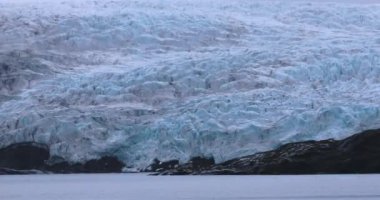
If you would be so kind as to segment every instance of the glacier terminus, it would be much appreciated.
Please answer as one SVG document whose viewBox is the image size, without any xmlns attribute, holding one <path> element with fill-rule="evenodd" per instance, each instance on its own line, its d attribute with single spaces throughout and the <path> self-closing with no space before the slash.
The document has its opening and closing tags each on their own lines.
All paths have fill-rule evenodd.
<svg viewBox="0 0 380 200">
<path fill-rule="evenodd" d="M 264 1 L 238 0 L 234 1 L 202 0 L 148 0 L 134 1 L 112 0 L 52 0 L 2 0 L 0 7 L 0 148 L 19 142 L 35 142 L 47 144 L 52 155 L 73 162 L 81 162 L 106 156 L 116 156 L 130 167 L 144 169 L 155 159 L 164 160 L 177 159 L 184 163 L 194 156 L 213 157 L 217 163 L 231 159 L 273 149 L 286 143 L 310 140 L 341 139 L 361 131 L 380 127 L 380 5 L 365 1 Z"/>
</svg>

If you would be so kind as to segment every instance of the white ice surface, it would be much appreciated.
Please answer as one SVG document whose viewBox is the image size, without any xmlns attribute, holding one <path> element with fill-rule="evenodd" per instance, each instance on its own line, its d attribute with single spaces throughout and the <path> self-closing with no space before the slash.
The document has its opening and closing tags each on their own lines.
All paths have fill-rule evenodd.
<svg viewBox="0 0 380 200">
<path fill-rule="evenodd" d="M 0 5 L 0 62 L 12 66 L 12 70 L 0 66 L 1 79 L 0 102 L 0 147 L 16 142 L 35 141 L 49 144 L 53 155 L 61 156 L 71 161 L 81 161 L 108 154 L 115 155 L 132 167 L 146 167 L 155 157 L 161 160 L 176 159 L 184 161 L 196 155 L 214 156 L 217 162 L 274 148 L 284 143 L 312 139 L 343 138 L 362 130 L 380 127 L 380 5 L 361 1 L 339 1 L 318 3 L 311 1 L 256 1 L 246 0 L 228 1 L 208 0 L 116 1 L 32 0 L 21 1 L 1 0 Z"/>
<path fill-rule="evenodd" d="M 331 200 L 347 200 L 351 199 L 360 200 L 371 200 L 380 199 L 380 175 L 331 175 L 309 176 L 172 176 L 148 176 L 141 174 L 127 174 L 123 175 L 117 174 L 105 174 L 103 175 L 42 175 L 20 176 L 2 176 L 0 179 L 0 199 L 9 200 L 126 200 L 242 200 L 314 200 L 318 199 Z"/>
</svg>

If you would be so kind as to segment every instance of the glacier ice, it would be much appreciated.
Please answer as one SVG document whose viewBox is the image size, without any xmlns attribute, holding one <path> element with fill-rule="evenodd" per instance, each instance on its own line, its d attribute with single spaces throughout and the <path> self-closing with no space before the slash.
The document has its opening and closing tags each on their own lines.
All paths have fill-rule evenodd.
<svg viewBox="0 0 380 200">
<path fill-rule="evenodd" d="M 185 161 L 192 156 L 214 156 L 217 162 L 274 148 L 284 143 L 313 139 L 342 138 L 365 129 L 380 127 L 379 103 L 380 85 L 380 5 L 359 3 L 298 1 L 293 2 L 240 0 L 231 2 L 211 0 L 139 1 L 75 1 L 71 0 L 43 1 L 28 0 L 20 1 L 0 1 L 0 147 L 16 142 L 34 141 L 48 144 L 53 155 L 61 156 L 71 161 L 81 161 L 109 154 L 116 155 L 132 167 L 146 167 L 155 157 L 161 160 L 178 159 Z M 10 77 L 14 77 L 12 82 L 6 81 Z"/>
</svg>

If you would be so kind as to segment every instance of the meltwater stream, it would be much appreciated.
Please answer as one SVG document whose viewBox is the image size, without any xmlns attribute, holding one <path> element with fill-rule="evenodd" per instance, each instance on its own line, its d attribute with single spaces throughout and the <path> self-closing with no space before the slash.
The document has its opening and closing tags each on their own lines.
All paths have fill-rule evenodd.
<svg viewBox="0 0 380 200">
<path fill-rule="evenodd" d="M 16 176 L 2 176 L 0 179 L 0 199 L 5 200 L 115 200 L 235 200 L 299 200 L 315 200 L 319 199 L 328 200 L 347 200 L 351 199 L 362 200 L 369 200 L 380 199 L 380 175 L 324 175 L 302 176 L 148 176 L 144 174 L 101 174 L 99 175 L 38 175 Z"/>
</svg>

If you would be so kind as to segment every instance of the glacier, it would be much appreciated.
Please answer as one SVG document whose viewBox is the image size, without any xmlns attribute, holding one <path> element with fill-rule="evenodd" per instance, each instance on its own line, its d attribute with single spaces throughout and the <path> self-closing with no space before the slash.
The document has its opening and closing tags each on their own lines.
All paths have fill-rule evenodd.
<svg viewBox="0 0 380 200">
<path fill-rule="evenodd" d="M 373 1 L 326 1 L 320 2 L 309 0 L 292 1 L 248 0 L 227 1 L 209 0 L 144 0 L 140 1 L 106 0 L 52 0 L 3 0 L 0 4 L 0 147 L 19 142 L 32 141 L 48 144 L 52 155 L 61 157 L 75 163 L 107 155 L 115 155 L 131 167 L 144 168 L 156 158 L 160 160 L 179 159 L 182 163 L 194 156 L 213 156 L 217 162 L 272 149 L 286 143 L 306 140 L 341 139 L 363 130 L 380 127 L 380 5 Z"/>
</svg>

